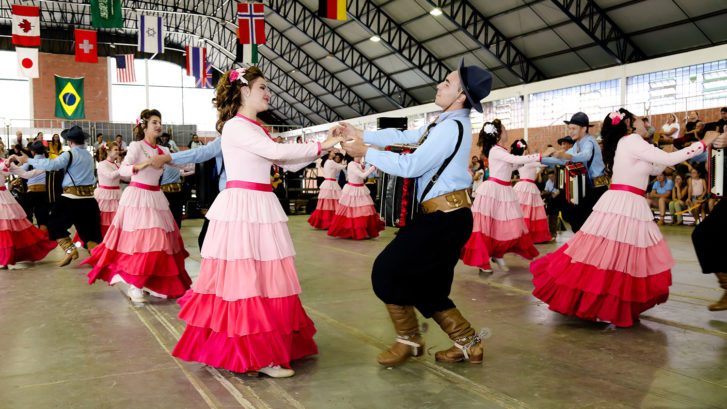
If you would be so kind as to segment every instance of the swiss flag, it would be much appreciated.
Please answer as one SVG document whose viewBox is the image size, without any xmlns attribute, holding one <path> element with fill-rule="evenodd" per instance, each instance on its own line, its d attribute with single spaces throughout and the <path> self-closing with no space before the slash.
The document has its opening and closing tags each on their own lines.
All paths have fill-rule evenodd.
<svg viewBox="0 0 727 409">
<path fill-rule="evenodd" d="M 38 61 L 38 48 L 32 48 L 16 47 L 16 51 L 18 62 L 18 74 L 30 78 L 39 78 Z"/>
<path fill-rule="evenodd" d="M 97 44 L 97 31 L 75 29 L 75 61 L 79 62 L 96 63 L 98 62 Z"/>
<path fill-rule="evenodd" d="M 12 5 L 12 43 L 16 45 L 27 46 L 40 46 L 40 30 L 39 7 L 15 5 Z"/>
</svg>

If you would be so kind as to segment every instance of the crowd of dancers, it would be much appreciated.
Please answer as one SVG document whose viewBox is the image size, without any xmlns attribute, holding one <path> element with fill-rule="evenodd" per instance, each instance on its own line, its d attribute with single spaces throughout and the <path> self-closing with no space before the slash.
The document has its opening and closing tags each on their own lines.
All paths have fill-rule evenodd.
<svg viewBox="0 0 727 409">
<path fill-rule="evenodd" d="M 76 126 L 61 133 L 72 149 L 47 159 L 41 146 L 29 146 L 35 157 L 14 154 L 0 164 L 2 179 L 12 173 L 28 180 L 29 192 L 40 192 L 39 174 L 63 170 L 62 194 L 46 218 L 36 217 L 39 227 L 33 226 L 3 183 L 0 189 L 0 266 L 43 259 L 57 244 L 64 250 L 61 267 L 80 257 L 68 230 L 73 225 L 89 255 L 81 264 L 91 266 L 87 282 L 126 283 L 130 300 L 144 303 L 148 296 L 178 299 L 186 328 L 171 355 L 240 373 L 258 371 L 274 377 L 293 376 L 290 361 L 317 353 L 314 324 L 301 305 L 294 249 L 285 214 L 271 186 L 270 169 L 274 166 L 295 172 L 324 155 L 324 179 L 310 225 L 335 237 L 357 239 L 377 237 L 383 228 L 364 180 L 376 170 L 416 180 L 416 193 L 421 209 L 411 223 L 401 229 L 372 264 L 373 293 L 386 305 L 397 335 L 393 345 L 377 357 L 380 364 L 393 367 L 423 354 L 425 342 L 414 310 L 435 321 L 453 342 L 452 347 L 435 353 L 436 361 L 482 363 L 484 351 L 479 334 L 451 300 L 450 292 L 458 260 L 488 272 L 494 263 L 507 271 L 503 256 L 510 252 L 531 260 L 535 296 L 559 313 L 629 328 L 642 312 L 668 299 L 673 260 L 644 196 L 649 176 L 704 152 L 707 147 L 727 145 L 727 133 L 712 132 L 688 147 L 667 154 L 644 140 L 646 130 L 641 120 L 624 109 L 607 114 L 602 125 L 603 150 L 589 133 L 589 118 L 580 112 L 566 122 L 575 142 L 571 149 L 531 153 L 524 144 L 507 151 L 507 136 L 498 120 L 485 123 L 476 141 L 489 163 L 490 177 L 470 193 L 472 178 L 467 166 L 472 140 L 469 110 L 482 111 L 481 101 L 490 93 L 492 78 L 487 70 L 461 64 L 437 88 L 435 102 L 443 111 L 430 125 L 412 130 L 363 131 L 343 122 L 331 128 L 325 141 L 296 144 L 277 144 L 256 118 L 267 109 L 270 95 L 264 74 L 255 66 L 228 71 L 219 81 L 213 102 L 218 112 L 217 130 L 221 137 L 193 151 L 173 153 L 156 142 L 162 132 L 162 113 L 151 108 L 141 111 L 134 131 L 136 138 L 118 165 L 119 147 L 109 142 L 94 174 L 94 159 L 84 146 L 89 136 Z M 186 252 L 171 198 L 160 187 L 168 168 L 215 158 L 219 190 L 200 234 L 201 262 L 198 279 L 193 284 L 185 268 Z M 533 181 L 540 167 L 569 162 L 585 163 L 589 177 L 585 199 L 563 212 L 576 235 L 551 254 L 540 257 L 534 244 L 552 240 L 541 196 Z M 725 212 L 722 201 L 694 234 L 695 242 L 711 242 L 696 249 L 704 273 L 715 273 L 727 291 L 726 269 L 716 255 Z M 416 142 L 420 148 L 407 156 L 374 148 Z M 338 174 L 346 167 L 348 182 L 342 190 L 337 182 Z M 347 164 L 333 149 L 340 145 L 351 157 Z M 521 176 L 513 188 L 509 179 L 516 168 Z M 129 180 L 129 187 L 121 191 L 120 180 Z M 720 305 L 727 310 L 727 292 Z"/>
</svg>

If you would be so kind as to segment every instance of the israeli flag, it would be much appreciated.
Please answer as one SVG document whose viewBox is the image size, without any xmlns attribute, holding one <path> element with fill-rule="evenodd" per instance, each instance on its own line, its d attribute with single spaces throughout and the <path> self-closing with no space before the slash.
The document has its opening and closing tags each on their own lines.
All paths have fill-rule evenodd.
<svg viewBox="0 0 727 409">
<path fill-rule="evenodd" d="M 138 22 L 139 33 L 138 34 L 138 50 L 142 52 L 153 53 L 164 53 L 164 40 L 162 21 L 161 17 L 141 15 Z"/>
</svg>

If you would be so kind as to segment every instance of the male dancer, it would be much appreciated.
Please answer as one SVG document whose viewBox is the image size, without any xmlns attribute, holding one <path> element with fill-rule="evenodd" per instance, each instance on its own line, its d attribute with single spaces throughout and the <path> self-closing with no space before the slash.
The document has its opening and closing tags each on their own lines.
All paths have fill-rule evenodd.
<svg viewBox="0 0 727 409">
<path fill-rule="evenodd" d="M 694 230 L 692 235 L 692 239 L 697 257 L 704 274 L 714 273 L 717 277 L 720 287 L 725 290 L 720 300 L 713 304 L 708 306 L 709 311 L 720 311 L 727 310 L 727 264 L 722 253 L 724 250 L 724 233 L 727 228 L 727 200 L 723 199 L 716 205 L 710 213 Z M 727 147 L 727 125 L 720 129 L 723 133 L 713 142 L 712 147 L 718 149 Z"/>
<path fill-rule="evenodd" d="M 377 258 L 373 265 L 372 278 L 374 292 L 385 303 L 397 333 L 396 343 L 377 357 L 379 363 L 388 366 L 404 364 L 411 356 L 423 355 L 424 341 L 420 333 L 414 309 L 418 309 L 427 318 L 432 317 L 455 343 L 451 348 L 435 353 L 436 360 L 446 362 L 468 361 L 475 363 L 482 362 L 483 350 L 480 338 L 449 297 L 454 271 L 461 249 L 471 234 L 473 221 L 467 189 L 472 181 L 468 169 L 472 139 L 470 119 L 471 106 L 482 113 L 481 100 L 489 94 L 492 83 L 491 73 L 475 66 L 464 67 L 462 61 L 457 70 L 450 73 L 437 87 L 435 102 L 443 111 L 429 126 L 407 131 L 388 129 L 375 132 L 363 131 L 343 122 L 334 130 L 350 140 L 342 146 L 353 157 L 365 156 L 365 161 L 385 172 L 407 178 L 416 178 L 417 193 L 422 209 L 410 225 L 401 228 L 398 234 Z M 368 148 L 367 144 L 383 147 L 388 144 L 419 143 L 419 148 L 414 153 L 405 155 Z"/>
<path fill-rule="evenodd" d="M 608 189 L 609 179 L 606 174 L 600 146 L 594 137 L 587 132 L 590 126 L 588 116 L 581 111 L 572 116 L 571 121 L 564 121 L 567 125 L 567 134 L 576 142 L 567 152 L 557 151 L 550 158 L 543 158 L 542 163 L 549 166 L 564 165 L 568 162 L 575 162 L 582 163 L 588 171 L 585 198 L 577 205 L 567 205 L 562 210 L 563 217 L 571 226 L 573 233 L 577 232 L 590 215 L 595 204 Z"/>
<path fill-rule="evenodd" d="M 65 174 L 62 182 L 63 194 L 50 212 L 48 225 L 49 231 L 49 239 L 57 241 L 59 245 L 65 252 L 65 257 L 58 264 L 59 268 L 78 258 L 78 253 L 69 235 L 68 228 L 74 225 L 81 239 L 89 251 L 102 241 L 100 222 L 100 211 L 97 203 L 93 196 L 95 179 L 94 172 L 94 161 L 93 157 L 86 148 L 85 140 L 90 137 L 78 125 L 64 131 L 60 135 L 67 141 L 71 149 L 63 153 L 55 159 L 37 158 L 29 158 L 24 155 L 16 158 L 22 163 L 27 163 L 36 168 L 48 171 L 65 170 Z"/>
</svg>

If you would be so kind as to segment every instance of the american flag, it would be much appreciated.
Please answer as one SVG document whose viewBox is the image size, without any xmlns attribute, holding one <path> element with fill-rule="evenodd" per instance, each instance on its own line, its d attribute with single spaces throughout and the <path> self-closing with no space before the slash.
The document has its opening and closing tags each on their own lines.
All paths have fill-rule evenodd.
<svg viewBox="0 0 727 409">
<path fill-rule="evenodd" d="M 115 56 L 116 62 L 117 82 L 122 83 L 131 83 L 136 82 L 134 68 L 134 54 L 128 54 L 124 55 Z"/>
<path fill-rule="evenodd" d="M 212 88 L 212 75 L 211 71 L 212 67 L 210 63 L 205 62 L 205 70 L 204 74 L 200 77 L 196 77 L 195 88 Z"/>
</svg>

